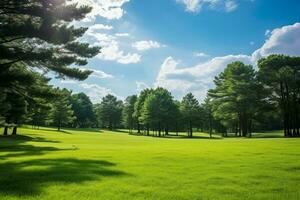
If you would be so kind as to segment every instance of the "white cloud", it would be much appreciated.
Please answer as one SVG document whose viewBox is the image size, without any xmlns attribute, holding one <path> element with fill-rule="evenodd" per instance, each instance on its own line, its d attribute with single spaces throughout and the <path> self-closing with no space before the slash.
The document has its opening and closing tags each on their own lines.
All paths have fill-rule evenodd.
<svg viewBox="0 0 300 200">
<path fill-rule="evenodd" d="M 137 90 L 136 88 L 137 92 L 141 92 L 143 90 L 147 88 L 151 88 L 150 87 L 149 85 L 145 83 L 140 81 L 136 81 Z"/>
<path fill-rule="evenodd" d="M 99 16 L 110 20 L 115 19 L 119 19 L 123 16 L 125 12 L 122 7 L 126 3 L 130 1 L 128 0 L 72 0 L 71 2 L 79 3 L 78 4 L 79 6 L 83 5 L 87 5 L 92 7 L 93 8 L 92 10 L 86 17 L 83 21 L 86 22 L 92 22 Z"/>
<path fill-rule="evenodd" d="M 89 31 L 94 32 L 100 30 L 112 30 L 113 28 L 113 26 L 109 25 L 99 24 L 95 24 L 89 27 Z"/>
<path fill-rule="evenodd" d="M 231 12 L 237 9 L 238 6 L 236 2 L 232 0 L 229 0 L 225 2 L 225 9 L 227 12 Z"/>
<path fill-rule="evenodd" d="M 214 76 L 218 74 L 230 63 L 236 61 L 242 61 L 246 63 L 251 63 L 251 57 L 244 55 L 230 55 L 222 57 L 216 57 L 204 63 L 199 64 L 195 66 L 189 67 L 178 67 L 180 62 L 171 57 L 166 58 L 161 67 L 160 71 L 158 75 L 155 83 L 155 87 L 160 86 L 166 88 L 172 92 L 176 97 L 180 98 L 188 92 L 192 92 L 196 95 L 199 100 L 203 100 L 205 98 L 206 92 L 210 86 L 213 80 Z"/>
<path fill-rule="evenodd" d="M 94 69 L 90 68 L 86 68 L 84 69 L 93 71 L 91 75 L 89 76 L 94 77 L 101 79 L 106 79 L 113 78 L 113 75 L 105 73 L 104 71 Z"/>
<path fill-rule="evenodd" d="M 209 55 L 205 53 L 201 52 L 195 52 L 194 51 L 193 56 L 198 57 L 208 57 Z"/>
<path fill-rule="evenodd" d="M 125 52 L 121 50 L 120 51 L 118 42 L 116 40 L 112 40 L 110 41 L 104 45 L 102 45 L 101 53 L 97 55 L 97 58 L 105 60 L 115 60 L 120 63 L 123 64 L 137 63 L 140 62 L 141 58 L 141 55 L 134 53 L 123 53 Z"/>
<path fill-rule="evenodd" d="M 84 89 L 86 90 L 86 93 L 90 98 L 93 103 L 99 103 L 103 97 L 109 94 L 116 96 L 110 89 L 103 87 L 100 86 L 96 84 L 92 84 L 82 83 L 79 85 Z"/>
<path fill-rule="evenodd" d="M 266 40 L 262 47 L 254 52 L 252 56 L 255 61 L 263 57 L 265 57 L 271 54 L 285 54 L 293 56 L 299 56 L 300 54 L 300 23 L 294 23 L 296 24 L 286 26 L 279 28 L 275 29 L 270 33 L 270 37 Z"/>
<path fill-rule="evenodd" d="M 161 46 L 161 44 L 159 42 L 150 40 L 148 41 L 144 40 L 142 41 L 138 41 L 134 43 L 133 43 L 132 47 L 140 51 L 148 50 L 152 48 L 160 48 Z"/>
<path fill-rule="evenodd" d="M 186 9 L 186 11 L 191 12 L 198 12 L 204 7 L 206 7 L 213 10 L 224 10 L 227 12 L 231 12 L 237 9 L 238 5 L 237 6 L 236 0 L 176 0 L 176 2 L 180 3 L 185 5 Z"/>
<path fill-rule="evenodd" d="M 224 70 L 225 67 L 230 63 L 236 61 L 241 61 L 247 64 L 255 65 L 258 59 L 272 54 L 286 54 L 296 56 L 300 56 L 300 22 L 293 25 L 286 26 L 273 30 L 268 40 L 263 44 L 261 48 L 257 50 L 251 55 L 230 55 L 219 57 L 215 57 L 204 63 L 189 67 L 179 66 L 180 62 L 179 61 L 171 57 L 166 58 L 162 64 L 155 83 L 154 86 L 160 86 L 169 89 L 178 99 L 188 92 L 193 92 L 198 99 L 202 100 L 205 98 L 207 90 L 212 87 L 214 77 Z"/>
<path fill-rule="evenodd" d="M 115 35 L 118 37 L 129 37 L 130 36 L 129 33 L 116 33 Z"/>
<path fill-rule="evenodd" d="M 125 53 L 122 49 L 121 51 L 119 43 L 117 40 L 116 36 L 107 34 L 105 33 L 99 32 L 99 30 L 91 29 L 86 32 L 85 36 L 90 39 L 92 38 L 96 40 L 97 42 L 93 44 L 101 46 L 101 50 L 99 54 L 96 57 L 99 59 L 112 61 L 116 61 L 119 63 L 124 64 L 139 63 L 141 59 L 141 55 L 140 55 L 136 53 Z"/>
</svg>

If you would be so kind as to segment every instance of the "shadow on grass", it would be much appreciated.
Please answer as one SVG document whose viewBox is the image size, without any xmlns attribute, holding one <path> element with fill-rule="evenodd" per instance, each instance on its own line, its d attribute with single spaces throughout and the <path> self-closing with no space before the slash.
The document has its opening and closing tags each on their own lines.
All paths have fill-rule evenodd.
<svg viewBox="0 0 300 200">
<path fill-rule="evenodd" d="M 17 197 L 22 198 L 22 196 L 32 196 L 39 195 L 43 190 L 45 188 L 53 183 L 63 187 L 67 187 L 66 184 L 74 183 L 79 184 L 88 181 L 101 181 L 102 178 L 107 177 L 118 177 L 128 175 L 127 173 L 114 169 L 110 169 L 117 164 L 104 160 L 74 159 L 75 158 L 40 159 L 34 158 L 29 156 L 43 155 L 50 152 L 67 151 L 77 151 L 76 145 L 68 149 L 64 149 L 48 146 L 37 146 L 26 144 L 27 141 L 46 142 L 52 142 L 56 143 L 58 141 L 50 141 L 43 138 L 26 136 L 22 136 L 17 136 L 0 137 L 0 194 L 16 196 Z M 22 160 L 18 160 L 14 158 L 22 158 Z"/>
<path fill-rule="evenodd" d="M 1 134 L 0 138 L 3 142 L 7 142 L 20 143 L 33 141 L 34 142 L 41 142 L 56 143 L 60 143 L 60 141 L 50 140 L 40 137 L 35 136 L 35 137 L 30 136 L 26 135 L 14 135 L 2 136 Z"/>
<path fill-rule="evenodd" d="M 98 133 L 103 132 L 99 129 L 93 128 L 64 128 L 59 131 L 58 132 L 57 128 L 53 127 L 41 127 L 38 129 L 33 129 L 31 130 L 39 131 L 43 131 L 56 132 L 68 134 L 74 134 L 71 131 L 89 132 L 93 132 L 93 133 L 97 132 Z M 30 129 L 32 128 L 27 128 Z"/>
<path fill-rule="evenodd" d="M 70 184 L 74 183 L 79 184 L 88 181 L 101 181 L 102 178 L 107 177 L 118 177 L 126 175 L 130 175 L 118 170 L 108 169 L 116 164 L 103 160 L 85 160 L 69 158 L 64 158 L 62 159 L 37 159 L 18 162 L 8 162 L 0 164 L 0 193 L 10 195 L 19 196 L 32 196 L 40 194 L 43 190 L 43 188 L 51 184 L 57 184 L 67 188 L 66 184 Z"/>
</svg>

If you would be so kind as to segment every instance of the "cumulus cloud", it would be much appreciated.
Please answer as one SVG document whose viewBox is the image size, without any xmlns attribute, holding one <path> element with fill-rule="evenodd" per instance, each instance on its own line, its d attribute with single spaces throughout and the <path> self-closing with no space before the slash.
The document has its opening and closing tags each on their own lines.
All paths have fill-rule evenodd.
<svg viewBox="0 0 300 200">
<path fill-rule="evenodd" d="M 223 10 L 227 12 L 231 12 L 237 9 L 238 5 L 236 2 L 236 0 L 175 0 L 179 3 L 185 5 L 186 9 L 186 11 L 191 12 L 198 12 L 204 7 L 206 7 L 213 10 Z"/>
<path fill-rule="evenodd" d="M 140 51 L 143 51 L 148 50 L 152 48 L 160 48 L 161 46 L 161 44 L 159 42 L 150 40 L 148 41 L 144 40 L 142 41 L 138 41 L 134 43 L 133 43 L 132 47 Z"/>
<path fill-rule="evenodd" d="M 160 86 L 168 89 L 174 93 L 176 97 L 180 98 L 181 97 L 188 92 L 192 92 L 196 95 L 199 100 L 203 100 L 208 89 L 211 86 L 214 76 L 220 73 L 230 63 L 236 61 L 242 61 L 246 63 L 251 63 L 251 56 L 241 55 L 229 55 L 222 57 L 216 57 L 204 63 L 199 64 L 191 67 L 179 67 L 180 61 L 176 60 L 172 57 L 166 58 L 162 64 L 155 83 L 155 87 Z"/>
<path fill-rule="evenodd" d="M 251 55 L 229 55 L 210 59 L 209 61 L 192 66 L 187 67 L 183 66 L 179 66 L 181 62 L 171 57 L 167 57 L 162 64 L 156 79 L 154 86 L 160 86 L 169 89 L 176 97 L 180 98 L 188 92 L 193 92 L 198 99 L 202 100 L 205 98 L 207 90 L 213 86 L 213 81 L 214 77 L 224 70 L 225 67 L 230 63 L 236 61 L 241 61 L 247 64 L 255 65 L 258 59 L 273 54 L 286 54 L 296 56 L 300 56 L 300 23 L 295 23 L 297 24 L 282 27 L 274 30 L 270 33 L 270 36 L 262 46 Z"/>
<path fill-rule="evenodd" d="M 102 43 L 101 47 L 102 45 L 101 53 L 97 55 L 97 58 L 104 60 L 111 60 L 111 61 L 115 60 L 119 63 L 124 64 L 136 63 L 140 62 L 142 56 L 136 53 L 126 53 L 122 50 L 120 50 L 119 45 L 119 43 L 115 40 L 109 40 L 108 42 Z"/>
<path fill-rule="evenodd" d="M 140 62 L 142 56 L 136 53 L 126 53 L 122 50 L 120 48 L 119 41 L 117 40 L 117 36 L 101 32 L 101 30 L 93 28 L 87 31 L 85 35 L 86 38 L 96 40 L 95 45 L 97 45 L 101 46 L 101 51 L 96 57 L 96 58 L 104 60 L 115 61 L 122 64 L 129 64 L 136 63 Z"/>
<path fill-rule="evenodd" d="M 86 93 L 90 98 L 93 103 L 99 103 L 103 97 L 109 94 L 116 96 L 111 90 L 111 89 L 106 88 L 98 85 L 97 84 L 93 84 L 81 83 L 79 86 L 86 90 Z"/>
<path fill-rule="evenodd" d="M 78 3 L 79 6 L 83 5 L 87 5 L 92 7 L 92 10 L 86 17 L 83 21 L 86 22 L 92 22 L 99 16 L 110 20 L 115 19 L 119 19 L 123 16 L 125 12 L 122 7 L 126 3 L 130 1 L 128 0 L 73 0 L 70 2 L 77 3 Z"/>
<path fill-rule="evenodd" d="M 255 51 L 252 56 L 255 61 L 263 57 L 265 57 L 271 54 L 285 54 L 293 56 L 299 56 L 300 54 L 300 23 L 294 23 L 296 24 L 286 26 L 279 28 L 275 29 L 271 32 L 269 33 L 270 35 L 261 48 Z"/>
</svg>

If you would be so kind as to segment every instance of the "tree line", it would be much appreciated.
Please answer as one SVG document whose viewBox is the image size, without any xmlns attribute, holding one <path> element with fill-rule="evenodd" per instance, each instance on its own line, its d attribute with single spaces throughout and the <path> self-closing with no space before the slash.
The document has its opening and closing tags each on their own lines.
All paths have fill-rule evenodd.
<svg viewBox="0 0 300 200">
<path fill-rule="evenodd" d="M 9 127 L 13 127 L 12 134 L 17 134 L 17 126 L 25 122 L 35 127 L 47 125 L 60 127 L 102 127 L 111 129 L 120 128 L 128 128 L 131 133 L 162 136 L 174 132 L 185 131 L 191 138 L 195 129 L 211 133 L 220 133 L 224 136 L 233 132 L 236 136 L 251 137 L 253 131 L 259 130 L 284 129 L 284 136 L 289 137 L 299 136 L 300 112 L 300 57 L 293 57 L 285 55 L 271 55 L 258 61 L 256 70 L 253 66 L 238 62 L 234 62 L 226 66 L 225 70 L 215 77 L 214 82 L 215 86 L 209 90 L 204 101 L 200 103 L 191 93 L 186 94 L 180 101 L 174 99 L 171 93 L 164 88 L 146 89 L 139 94 L 127 97 L 124 102 L 111 95 L 104 96 L 100 103 L 94 104 L 90 101 L 89 97 L 83 93 L 75 94 L 66 89 L 55 88 L 49 84 L 49 74 L 60 79 L 69 78 L 79 80 L 85 80 L 93 71 L 79 69 L 87 63 L 87 59 L 91 58 L 100 52 L 100 48 L 78 41 L 88 28 L 74 27 L 71 22 L 82 19 L 91 11 L 91 7 L 68 3 L 64 0 L 57 1 L 39 0 L 1 0 L 0 5 L 0 125 L 4 127 L 4 135 L 8 134 Z"/>
</svg>

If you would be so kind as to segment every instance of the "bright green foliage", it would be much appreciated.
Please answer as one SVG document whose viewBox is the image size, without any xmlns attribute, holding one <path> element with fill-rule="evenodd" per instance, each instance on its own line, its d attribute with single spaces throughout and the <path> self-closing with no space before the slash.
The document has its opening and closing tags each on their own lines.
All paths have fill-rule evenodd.
<svg viewBox="0 0 300 200">
<path fill-rule="evenodd" d="M 138 133 L 140 133 L 141 128 L 140 126 L 142 122 L 141 121 L 141 117 L 142 109 L 144 105 L 145 100 L 149 94 L 150 95 L 153 91 L 153 89 L 143 89 L 145 90 L 141 91 L 138 97 L 138 99 L 136 103 L 135 102 L 133 117 L 137 120 L 138 124 L 137 125 Z"/>
<path fill-rule="evenodd" d="M 299 170 L 300 162 L 300 139 L 283 139 L 283 132 L 258 134 L 261 138 L 249 139 L 245 138 L 207 139 L 208 135 L 194 132 L 195 136 L 204 138 L 183 139 L 148 137 L 142 137 L 115 132 L 92 130 L 65 129 L 61 132 L 44 128 L 37 130 L 25 129 L 21 128 L 18 133 L 23 136 L 15 137 L 0 137 L 0 199 L 7 200 L 67 200 L 71 199 L 82 200 L 107 200 L 140 200 L 144 199 L 167 200 L 191 200 L 195 199 L 232 200 L 250 199 L 255 200 L 269 199 L 276 200 L 300 200 L 299 184 L 300 176 Z M 262 138 L 272 136 L 282 138 Z M 257 137 L 258 133 L 252 136 Z"/>
<path fill-rule="evenodd" d="M 186 123 L 184 124 L 188 124 L 188 133 L 189 137 L 192 137 L 193 132 L 193 128 L 198 120 L 201 114 L 200 111 L 200 106 L 198 101 L 194 96 L 192 93 L 189 93 L 185 96 L 184 96 L 181 102 L 180 110 L 182 115 L 183 121 Z"/>
<path fill-rule="evenodd" d="M 52 106 L 51 117 L 53 122 L 57 127 L 59 132 L 61 128 L 61 127 L 65 125 L 67 125 L 73 122 L 76 118 L 74 115 L 74 112 L 73 112 L 71 103 L 69 99 L 70 99 L 71 92 L 70 92 L 66 89 L 61 90 L 57 89 L 57 97 L 53 103 Z"/>
<path fill-rule="evenodd" d="M 118 99 L 114 96 L 109 94 L 102 98 L 102 101 L 99 106 L 97 111 L 103 126 L 103 127 L 107 127 L 110 129 L 116 128 L 116 127 L 120 126 L 121 122 L 122 112 L 123 105 L 122 101 L 116 100 Z"/>
<path fill-rule="evenodd" d="M 258 61 L 259 73 L 259 77 L 262 82 L 266 88 L 270 91 L 269 101 L 275 103 L 280 110 L 282 116 L 284 127 L 285 136 L 300 136 L 300 57 L 293 57 L 281 55 L 273 55 L 262 59 Z"/>
<path fill-rule="evenodd" d="M 93 110 L 93 105 L 89 98 L 86 94 L 82 93 L 77 93 L 79 94 L 74 94 L 71 96 L 71 100 L 72 108 L 74 112 L 75 118 L 76 116 L 75 125 L 77 127 L 83 128 L 86 127 L 90 127 L 92 126 L 94 121 L 95 121 L 95 116 Z"/>
<path fill-rule="evenodd" d="M 161 136 L 161 129 L 165 129 L 167 135 L 169 130 L 170 125 L 174 119 L 174 115 L 176 111 L 176 106 L 174 103 L 173 98 L 170 92 L 169 93 L 166 89 L 160 88 L 156 88 L 153 92 L 148 95 L 145 100 L 142 108 L 141 115 L 139 119 L 142 123 L 152 127 L 159 132 L 159 136 Z"/>
</svg>

